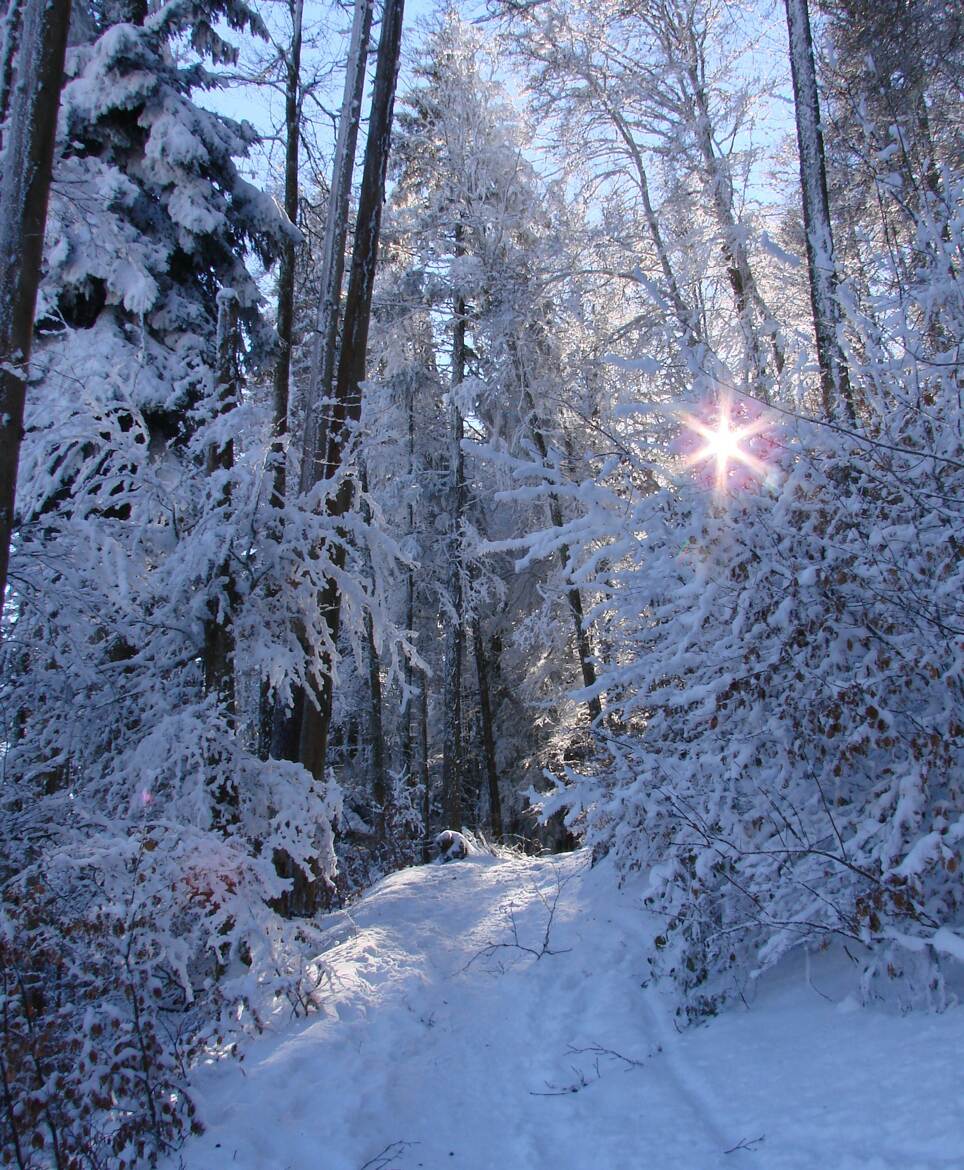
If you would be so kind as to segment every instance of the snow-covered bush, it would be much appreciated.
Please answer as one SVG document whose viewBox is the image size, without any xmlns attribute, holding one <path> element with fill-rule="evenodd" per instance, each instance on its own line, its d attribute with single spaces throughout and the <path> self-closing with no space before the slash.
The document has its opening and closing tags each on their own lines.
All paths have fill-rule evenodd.
<svg viewBox="0 0 964 1170">
<path fill-rule="evenodd" d="M 607 760 L 596 776 L 575 776 L 546 803 L 546 813 L 565 806 L 596 849 L 611 851 L 622 867 L 649 873 L 648 904 L 663 917 L 656 964 L 680 981 L 688 1011 L 704 1012 L 793 947 L 837 935 L 865 945 L 864 987 L 871 992 L 874 977 L 916 971 L 909 994 L 941 1002 L 941 963 L 964 956 L 961 862 L 964 849 L 964 549 L 964 454 L 955 350 L 948 339 L 962 335 L 962 287 L 950 254 L 960 245 L 954 218 L 918 241 L 919 293 L 874 304 L 887 341 L 853 308 L 848 326 L 862 341 L 849 355 L 861 420 L 854 431 L 728 398 L 725 390 L 679 425 L 674 460 L 646 462 L 651 420 L 627 449 L 660 486 L 644 495 L 598 489 L 591 542 L 582 540 L 584 573 L 602 598 L 595 612 L 609 653 L 599 677 L 610 717 L 600 745 Z M 700 446 L 726 411 L 747 459 Z"/>
<path fill-rule="evenodd" d="M 240 401 L 242 349 L 251 370 L 266 341 L 257 283 L 245 265 L 250 252 L 268 261 L 291 226 L 237 171 L 236 158 L 251 144 L 251 131 L 198 108 L 190 95 L 209 78 L 184 42 L 220 61 L 231 55 L 211 22 L 259 29 L 253 10 L 229 2 L 97 7 L 79 27 L 68 60 L 35 357 L 18 486 L 18 513 L 4 623 L 0 680 L 3 773 L 0 785 L 0 1019 L 4 1093 L 0 1107 L 0 1161 L 22 1168 L 147 1166 L 194 1123 L 185 1083 L 189 1063 L 204 1051 L 221 1052 L 272 1010 L 310 1007 L 299 930 L 276 912 L 290 885 L 279 859 L 323 884 L 333 870 L 332 824 L 338 812 L 338 793 L 293 764 L 257 758 L 253 725 L 274 598 L 270 588 L 273 546 L 258 547 L 267 506 L 263 480 L 269 428 L 258 405 Z M 227 305 L 236 307 L 241 329 L 222 369 Z M 321 562 L 291 603 L 318 597 L 326 566 Z M 212 682 L 213 633 L 222 633 L 220 679 Z M 255 698 L 243 688 L 253 674 Z"/>
</svg>

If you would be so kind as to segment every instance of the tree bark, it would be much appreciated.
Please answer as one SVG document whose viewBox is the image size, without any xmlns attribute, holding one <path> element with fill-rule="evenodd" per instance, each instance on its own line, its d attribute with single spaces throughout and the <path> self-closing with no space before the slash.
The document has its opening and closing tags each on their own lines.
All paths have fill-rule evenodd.
<svg viewBox="0 0 964 1170">
<path fill-rule="evenodd" d="M 40 274 L 70 10 L 69 0 L 26 0 L 11 105 L 10 125 L 5 144 L 0 192 L 0 606 L 5 592 L 14 519 L 16 481 L 22 437 L 26 386 L 31 350 L 34 315 Z"/>
<path fill-rule="evenodd" d="M 205 622 L 203 657 L 205 693 L 217 695 L 221 706 L 232 717 L 236 712 L 234 612 L 238 601 L 238 592 L 230 559 L 225 559 L 217 573 L 221 586 L 221 595 L 209 603 L 209 615 Z M 238 307 L 236 294 L 231 290 L 222 290 L 218 296 L 218 315 L 216 368 L 218 413 L 225 413 L 236 405 L 238 398 L 237 374 L 238 324 Z M 206 466 L 208 475 L 230 471 L 234 465 L 234 443 L 229 439 L 221 445 L 213 444 L 208 448 Z M 224 507 L 230 500 L 230 487 L 224 485 L 215 506 Z"/>
<path fill-rule="evenodd" d="M 448 827 L 457 830 L 462 828 L 462 790 L 464 759 L 462 727 L 462 674 L 465 651 L 465 626 L 463 581 L 465 488 L 464 455 L 462 449 L 463 417 L 456 398 L 465 377 L 466 353 L 466 308 L 464 298 L 456 294 L 453 306 L 453 340 L 450 391 L 449 514 L 451 529 L 448 599 L 451 610 L 445 640 L 444 721 L 442 785 L 443 803 Z M 454 254 L 458 258 L 464 254 L 461 225 L 456 225 Z"/>
<path fill-rule="evenodd" d="M 807 0 L 785 0 L 800 166 L 802 196 L 811 296 L 824 417 L 834 419 L 842 403 L 851 424 L 856 418 L 848 370 L 839 342 L 840 311 L 836 293 L 838 279 L 835 262 L 818 94 Z"/>
<path fill-rule="evenodd" d="M 272 470 L 271 506 L 279 510 L 283 507 L 286 495 L 286 459 L 285 440 L 288 430 L 291 356 L 293 334 L 296 249 L 294 238 L 286 237 L 280 259 L 277 292 L 278 300 L 276 326 L 279 342 L 279 350 L 273 377 L 273 440 L 271 448 Z M 285 102 L 285 160 L 284 211 L 289 221 L 296 226 L 298 217 L 301 95 L 301 72 L 303 0 L 292 0 L 292 36 L 286 63 Z"/>
<path fill-rule="evenodd" d="M 585 624 L 584 609 L 580 590 L 573 584 L 567 590 L 567 600 L 573 623 L 577 657 L 585 689 L 595 688 L 597 679 L 591 638 Z M 521 386 L 523 402 L 528 416 L 529 431 L 544 466 L 549 467 L 548 446 L 537 420 L 535 405 L 528 383 L 522 359 L 514 343 L 511 347 L 517 375 Z M 565 523 L 559 496 L 552 492 L 549 497 L 550 520 L 554 527 L 562 528 Z M 602 707 L 598 695 L 593 695 L 585 701 L 591 724 L 602 719 Z M 572 553 L 564 543 L 559 550 L 560 564 L 564 574 L 568 575 Z"/>
<path fill-rule="evenodd" d="M 348 225 L 348 212 L 368 55 L 374 0 L 356 0 L 327 214 L 321 266 L 321 284 L 306 396 L 301 462 L 299 473 L 299 493 L 305 494 L 323 477 L 326 464 L 324 445 L 327 429 L 319 427 L 319 409 L 327 403 L 337 356 L 337 339 Z M 306 710 L 311 706 L 302 687 L 295 687 L 290 710 L 284 710 L 277 704 L 272 714 L 270 734 L 270 754 L 278 758 L 300 760 Z"/>
<path fill-rule="evenodd" d="M 345 303 L 343 332 L 328 432 L 325 477 L 332 478 L 347 455 L 352 429 L 360 418 L 372 295 L 381 222 L 401 40 L 404 0 L 386 0 L 379 42 L 349 284 Z M 332 682 L 330 664 L 312 683 L 312 693 L 305 701 L 299 748 L 300 761 L 319 780 L 324 774 L 332 709 Z M 320 599 L 333 646 L 339 633 L 341 598 L 336 581 L 330 579 Z M 347 477 L 328 504 L 328 516 L 335 521 L 349 512 L 354 494 L 352 482 Z M 345 563 L 345 541 L 339 540 L 331 551 L 331 561 L 339 570 Z"/>
<path fill-rule="evenodd" d="M 495 748 L 495 741 L 490 697 L 488 657 L 485 650 L 480 624 L 476 621 L 473 628 L 474 640 L 474 652 L 479 686 L 481 734 L 489 798 L 491 831 L 496 841 L 503 841 L 504 831 Z"/>
<path fill-rule="evenodd" d="M 377 832 L 381 841 L 391 847 L 395 844 L 389 839 L 392 829 L 392 801 L 386 766 L 386 762 L 380 658 L 376 643 L 373 618 L 370 609 L 364 618 L 369 690 L 368 734 L 370 749 L 371 784 L 373 800 L 378 814 Z M 363 463 L 360 469 L 360 480 L 363 493 L 368 491 L 367 474 Z M 366 503 L 362 509 L 366 523 L 370 523 L 372 514 Z M 367 557 L 370 583 L 374 588 L 374 570 Z"/>
<path fill-rule="evenodd" d="M 337 357 L 337 340 L 348 228 L 349 204 L 364 88 L 373 12 L 373 0 L 356 0 L 354 12 L 350 48 L 326 220 L 321 267 L 321 284 L 307 391 L 304 442 L 299 486 L 303 494 L 325 477 L 327 468 L 328 408 Z"/>
<path fill-rule="evenodd" d="M 423 830 L 421 856 L 423 863 L 428 863 L 431 856 L 431 805 L 430 772 L 428 749 L 428 675 L 423 671 L 421 677 L 419 708 L 419 746 L 422 792 L 422 808 Z"/>
<path fill-rule="evenodd" d="M 415 784 L 415 745 L 413 699 L 415 684 L 415 674 L 414 665 L 410 657 L 406 655 L 403 670 L 405 703 L 401 745 L 402 767 L 407 783 Z M 411 378 L 408 385 L 407 411 L 409 491 L 415 481 L 415 396 L 416 382 Z M 416 591 L 414 566 L 409 566 L 406 572 L 406 629 L 412 635 L 415 627 Z M 415 506 L 410 494 L 407 510 L 407 527 L 409 535 L 415 535 Z"/>
<path fill-rule="evenodd" d="M 8 117 L 23 15 L 24 0 L 8 0 L 8 4 L 2 25 L 2 38 L 0 38 L 0 148 L 2 148 L 2 130 Z"/>
<path fill-rule="evenodd" d="M 711 190 L 715 213 L 722 237 L 722 251 L 734 300 L 743 331 L 754 382 L 763 399 L 769 402 L 771 382 L 768 378 L 754 314 L 758 313 L 768 333 L 775 376 L 779 378 L 785 363 L 785 357 L 776 322 L 760 292 L 750 266 L 746 244 L 734 210 L 733 184 L 727 165 L 714 146 L 709 101 L 697 66 L 691 63 L 687 68 L 687 77 L 690 83 L 695 136 Z M 690 30 L 690 51 L 695 57 L 700 51 Z"/>
</svg>

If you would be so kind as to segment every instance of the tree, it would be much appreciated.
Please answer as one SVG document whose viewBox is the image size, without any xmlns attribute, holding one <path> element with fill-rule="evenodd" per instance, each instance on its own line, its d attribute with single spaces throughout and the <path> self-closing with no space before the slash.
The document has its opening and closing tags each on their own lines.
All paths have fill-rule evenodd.
<svg viewBox="0 0 964 1170">
<path fill-rule="evenodd" d="M 0 116 L 10 120 L 3 153 L 4 179 L 0 192 L 0 406 L 0 600 L 5 596 L 11 538 L 14 526 L 15 492 L 23 423 L 26 380 L 31 354 L 34 314 L 40 274 L 56 130 L 58 106 L 70 13 L 70 0 L 52 3 L 10 1 L 7 8 Z"/>
<path fill-rule="evenodd" d="M 303 496 L 326 477 L 327 452 L 327 404 L 338 354 L 338 337 L 345 256 L 349 225 L 349 206 L 373 11 L 373 0 L 360 0 L 355 4 L 334 161 L 323 231 L 313 340 L 307 374 L 298 474 L 298 493 Z M 296 687 L 288 705 L 276 703 L 270 736 L 272 754 L 285 758 L 298 759 L 306 690 L 300 685 Z M 283 401 L 275 394 L 275 429 L 280 434 L 282 407 L 285 413 L 284 428 L 287 432 L 287 394 Z M 301 630 L 298 636 L 304 641 L 306 634 Z M 279 496 L 276 478 L 275 496 Z"/>
<path fill-rule="evenodd" d="M 543 390 L 566 380 L 553 347 L 558 312 L 542 286 L 558 279 L 553 204 L 520 151 L 521 132 L 500 88 L 489 76 L 487 55 L 478 33 L 449 11 L 430 34 L 400 117 L 390 231 L 392 271 L 384 276 L 373 369 L 393 404 L 363 417 L 370 480 L 388 516 L 394 514 L 419 556 L 418 573 L 409 578 L 406 625 L 418 634 L 417 647 L 431 666 L 429 685 L 428 736 L 440 765 L 440 814 L 447 823 L 522 828 L 524 802 L 520 791 L 499 792 L 508 775 L 538 780 L 544 745 L 520 713 L 546 682 L 542 667 L 568 675 L 573 668 L 593 685 L 592 652 L 579 589 L 566 576 L 568 564 L 534 566 L 516 583 L 509 553 L 484 555 L 485 541 L 504 542 L 533 520 L 532 509 L 507 507 L 495 498 L 508 484 L 507 463 L 540 442 L 547 462 L 575 441 L 551 417 L 556 406 L 542 399 Z M 535 627 L 540 587 L 561 607 L 568 624 L 560 634 L 555 619 L 542 625 L 553 652 L 516 649 L 513 630 L 526 621 Z M 399 485 L 398 466 L 415 467 L 413 486 Z M 560 494 L 550 506 L 561 521 L 568 504 Z M 591 695 L 586 705 L 592 717 L 599 712 L 599 696 Z M 407 444 L 401 451 L 385 437 L 394 431 Z"/>
<path fill-rule="evenodd" d="M 807 0 L 785 0 L 786 6 L 798 144 L 811 299 L 825 418 L 834 418 L 842 405 L 848 420 L 855 421 L 855 409 L 847 366 L 840 346 L 839 333 L 841 318 L 837 295 L 838 276 L 835 262 L 818 95 Z"/>
<path fill-rule="evenodd" d="M 355 241 L 343 316 L 343 325 L 326 449 L 326 479 L 332 480 L 347 460 L 352 427 L 360 418 L 372 297 L 377 257 L 401 40 L 403 0 L 387 0 L 383 16 L 373 89 L 363 175 L 355 226 Z M 329 635 L 322 668 L 312 674 L 310 700 L 304 707 L 299 746 L 300 761 L 317 778 L 324 776 L 332 703 L 332 655 L 335 651 L 340 620 L 341 592 L 336 577 L 329 577 L 321 604 Z M 337 522 L 349 512 L 353 493 L 352 479 L 345 475 L 327 506 L 328 516 Z M 331 555 L 336 570 L 344 566 L 345 546 L 340 542 Z"/>
<path fill-rule="evenodd" d="M 54 1164 L 146 1165 L 175 1144 L 194 1117 L 182 1070 L 215 1033 L 229 1044 L 280 994 L 301 1012 L 312 1002 L 294 933 L 270 907 L 287 891 L 270 862 L 275 849 L 323 875 L 334 869 L 331 838 L 338 797 L 294 764 L 259 760 L 252 748 L 248 660 L 277 599 L 265 595 L 258 534 L 266 510 L 263 471 L 271 438 L 270 418 L 244 397 L 242 375 L 269 351 L 258 286 L 245 261 L 253 252 L 269 263 L 291 231 L 268 198 L 240 178 L 236 160 L 250 146 L 252 133 L 195 105 L 193 91 L 208 80 L 200 54 L 221 62 L 233 52 L 212 26 L 219 20 L 257 32 L 254 13 L 232 4 L 97 9 L 85 39 L 69 51 L 34 358 L 39 393 L 28 398 L 0 691 L 7 727 L 0 793 L 4 1098 L 0 1119 L 3 1155 Z"/>
</svg>

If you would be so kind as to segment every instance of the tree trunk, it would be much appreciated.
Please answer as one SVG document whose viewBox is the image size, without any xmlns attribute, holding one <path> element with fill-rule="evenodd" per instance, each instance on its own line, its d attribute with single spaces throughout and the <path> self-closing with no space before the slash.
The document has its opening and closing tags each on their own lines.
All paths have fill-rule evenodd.
<svg viewBox="0 0 964 1170">
<path fill-rule="evenodd" d="M 785 0 L 799 152 L 802 195 L 812 307 L 824 414 L 827 419 L 834 419 L 842 402 L 849 422 L 856 420 L 849 374 L 839 342 L 840 312 L 836 294 L 837 282 L 818 94 L 807 0 Z"/>
<path fill-rule="evenodd" d="M 754 312 L 758 313 L 769 336 L 775 377 L 779 378 L 785 363 L 785 357 L 776 321 L 760 293 L 751 269 L 743 231 L 736 218 L 731 177 L 725 161 L 718 155 L 714 145 L 708 98 L 697 67 L 691 64 L 686 71 L 692 90 L 694 129 L 698 147 L 710 186 L 717 220 L 722 236 L 722 250 L 727 269 L 727 275 L 744 335 L 753 380 L 760 396 L 769 402 L 771 381 L 768 377 Z M 700 50 L 693 42 L 689 50 L 695 55 Z"/>
<path fill-rule="evenodd" d="M 422 809 L 423 831 L 421 855 L 423 863 L 428 863 L 431 856 L 431 806 L 430 771 L 428 749 L 428 675 L 423 671 L 421 675 L 419 710 L 419 746 L 422 792 Z"/>
<path fill-rule="evenodd" d="M 577 657 L 585 689 L 595 688 L 597 680 L 591 638 L 585 625 L 584 610 L 580 589 L 572 584 L 567 590 L 567 598 L 574 629 Z M 528 383 L 522 358 L 515 343 L 511 347 L 515 367 L 522 391 L 523 402 L 528 418 L 529 431 L 544 466 L 549 467 L 548 446 L 537 420 L 535 405 Z M 552 492 L 549 497 L 550 520 L 554 527 L 562 528 L 565 523 L 559 496 Z M 602 718 L 602 706 L 598 695 L 593 695 L 586 700 L 590 722 L 595 723 Z M 571 556 L 568 546 L 564 544 L 559 549 L 560 564 L 564 574 L 568 576 Z"/>
<path fill-rule="evenodd" d="M 456 294 L 453 307 L 453 341 L 449 415 L 450 421 L 449 488 L 451 534 L 448 600 L 451 611 L 445 641 L 444 718 L 442 787 L 444 809 L 448 828 L 459 830 L 462 826 L 463 743 L 462 730 L 462 673 L 465 650 L 465 618 L 464 614 L 463 561 L 465 494 L 464 455 L 462 450 L 463 418 L 456 398 L 465 377 L 466 337 L 466 306 L 463 298 Z M 457 225 L 455 233 L 455 257 L 464 255 L 461 225 Z"/>
<path fill-rule="evenodd" d="M 372 614 L 369 609 L 365 615 L 365 634 L 369 689 L 368 733 L 370 750 L 371 786 L 373 800 L 378 813 L 377 831 L 379 839 L 394 851 L 394 841 L 390 840 L 392 825 L 391 793 L 387 775 L 386 762 L 380 658 L 376 644 Z M 360 469 L 360 481 L 363 492 L 368 492 L 367 474 L 363 463 Z M 370 523 L 372 518 L 367 502 L 363 507 L 363 513 L 366 523 Z M 375 585 L 373 568 L 369 560 L 367 565 L 371 586 Z"/>
<path fill-rule="evenodd" d="M 328 432 L 325 473 L 327 479 L 334 475 L 346 456 L 353 426 L 360 418 L 372 295 L 383 204 L 400 49 L 404 0 L 386 0 L 381 29 L 357 219 L 349 285 L 345 303 L 343 332 Z M 312 693 L 304 705 L 299 754 L 302 763 L 317 778 L 323 777 L 332 709 L 332 683 L 330 665 L 313 681 Z M 338 640 L 341 598 L 335 580 L 329 580 L 321 601 L 333 646 Z M 328 515 L 335 520 L 347 513 L 353 500 L 353 484 L 346 478 L 328 506 Z M 345 542 L 339 541 L 332 551 L 331 560 L 340 570 L 345 560 Z"/>
<path fill-rule="evenodd" d="M 391 811 L 386 769 L 383 712 L 383 702 L 379 656 L 375 640 L 372 614 L 367 612 L 365 622 L 369 685 L 369 735 L 371 750 L 371 765 L 372 793 L 379 819 L 378 828 L 381 839 L 387 843 L 391 829 Z"/>
<path fill-rule="evenodd" d="M 26 0 L 3 161 L 3 175 L 0 190 L 0 606 L 5 593 L 14 520 L 16 481 L 23 430 L 24 407 L 37 291 L 39 283 L 60 95 L 70 11 L 70 0 Z"/>
<path fill-rule="evenodd" d="M 2 149 L 2 129 L 5 125 L 8 117 L 23 15 L 24 0 L 9 0 L 2 24 L 2 34 L 0 34 L 0 149 Z"/>
<path fill-rule="evenodd" d="M 321 266 L 320 291 L 306 396 L 298 492 L 305 494 L 324 476 L 324 428 L 319 432 L 319 409 L 326 406 L 337 356 L 337 337 L 348 226 L 348 212 L 368 55 L 374 0 L 356 0 L 327 214 Z M 310 706 L 301 687 L 294 687 L 291 708 L 285 710 L 276 704 L 270 716 L 270 755 L 299 761 L 306 707 Z"/>
<path fill-rule="evenodd" d="M 702 334 L 699 315 L 688 306 L 683 297 L 651 198 L 647 171 L 641 150 L 629 126 L 619 110 L 592 75 L 588 72 L 581 75 L 603 105 L 617 132 L 630 154 L 636 175 L 636 185 L 639 190 L 647 229 L 662 272 L 666 290 L 679 328 L 687 348 L 699 355 L 706 349 L 706 341 Z"/>
<path fill-rule="evenodd" d="M 286 462 L 285 439 L 288 429 L 291 353 L 293 332 L 296 247 L 294 239 L 286 237 L 280 259 L 277 292 L 277 332 L 279 340 L 279 351 L 273 378 L 273 403 L 272 484 L 271 503 L 276 510 L 283 507 L 286 494 Z M 292 36 L 286 64 L 285 101 L 285 151 L 284 211 L 292 225 L 297 224 L 299 199 L 300 103 L 303 0 L 294 0 L 291 6 L 292 22 Z"/>
<path fill-rule="evenodd" d="M 481 734 L 489 798 L 491 831 L 495 840 L 503 841 L 504 833 L 496 758 L 494 733 L 490 697 L 488 660 L 479 623 L 475 621 L 473 630 L 474 638 L 474 649 L 479 687 Z"/>
<path fill-rule="evenodd" d="M 408 784 L 415 784 L 415 745 L 413 699 L 415 683 L 414 665 L 410 657 L 406 655 L 403 670 L 405 705 L 401 746 L 402 768 Z M 415 395 L 416 383 L 414 378 L 409 380 L 407 410 L 409 493 L 415 481 Z M 415 625 L 415 603 L 416 599 L 415 570 L 413 566 L 406 571 L 406 629 L 412 635 Z M 410 494 L 407 510 L 407 524 L 409 535 L 415 535 L 415 506 Z"/>
<path fill-rule="evenodd" d="M 328 410 L 338 350 L 337 342 L 349 214 L 349 205 L 366 72 L 374 0 L 355 0 L 348 68 L 346 75 L 326 221 L 321 267 L 321 285 L 307 391 L 304 442 L 299 486 L 303 494 L 327 475 Z"/>
<path fill-rule="evenodd" d="M 217 573 L 221 584 L 220 595 L 209 602 L 209 615 L 205 621 L 203 659 L 205 693 L 217 695 L 223 709 L 233 717 L 236 707 L 234 612 L 239 599 L 231 559 L 225 559 Z M 231 290 L 222 290 L 218 296 L 218 314 L 216 366 L 218 413 L 226 413 L 238 403 L 237 373 L 237 335 L 238 307 L 236 294 Z M 210 445 L 206 463 L 208 476 L 229 471 L 234 467 L 234 444 L 230 439 L 221 445 Z M 224 485 L 215 503 L 215 507 L 225 507 L 230 500 L 230 487 Z"/>
</svg>

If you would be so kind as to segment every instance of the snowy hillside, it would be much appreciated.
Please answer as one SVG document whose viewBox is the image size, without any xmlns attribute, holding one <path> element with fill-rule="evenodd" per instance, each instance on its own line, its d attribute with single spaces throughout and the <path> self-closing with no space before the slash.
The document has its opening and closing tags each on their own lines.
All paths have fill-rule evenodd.
<svg viewBox="0 0 964 1170">
<path fill-rule="evenodd" d="M 964 1008 L 904 1016 L 873 1007 L 857 1010 L 848 997 L 840 958 L 822 956 L 808 967 L 797 954 L 766 978 L 751 1000 L 705 1025 L 679 1033 L 658 987 L 647 985 L 648 925 L 630 891 L 614 892 L 612 875 L 582 853 L 534 860 L 481 858 L 403 871 L 382 881 L 349 912 L 331 916 L 323 962 L 329 991 L 323 1016 L 279 1029 L 255 1045 L 241 1067 L 227 1062 L 203 1070 L 196 1086 L 207 1133 L 189 1143 L 163 1170 L 616 1170 L 645 1167 L 655 1170 L 934 1170 L 964 1167 Z"/>
</svg>

